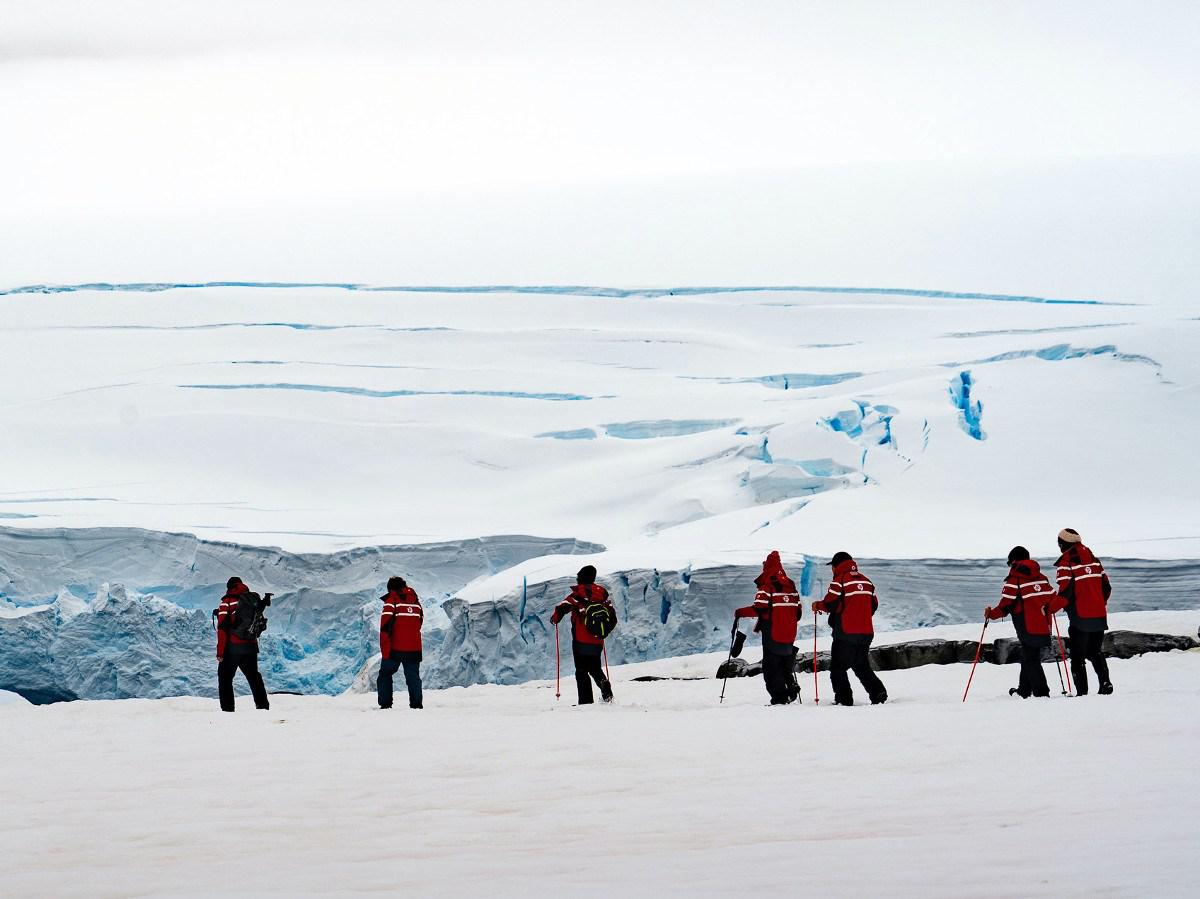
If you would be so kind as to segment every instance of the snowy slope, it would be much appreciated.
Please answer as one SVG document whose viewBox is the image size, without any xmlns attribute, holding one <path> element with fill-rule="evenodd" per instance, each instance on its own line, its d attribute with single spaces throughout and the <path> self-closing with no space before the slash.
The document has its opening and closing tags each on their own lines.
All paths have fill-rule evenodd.
<svg viewBox="0 0 1200 899">
<path fill-rule="evenodd" d="M 0 446 L 0 516 L 27 526 L 131 525 L 296 548 L 328 548 L 512 533 L 569 534 L 625 552 L 623 568 L 713 562 L 731 550 L 756 555 L 774 547 L 821 556 L 842 548 L 870 557 L 995 557 L 1017 541 L 1047 553 L 1059 527 L 1076 526 L 1102 555 L 1177 558 L 1200 555 L 1200 482 L 1190 476 L 1192 449 L 1200 440 L 1200 312 L 1185 305 L 1134 305 L 902 291 L 740 290 L 633 291 L 547 288 L 444 291 L 222 286 L 170 289 L 10 292 L 0 298 L 1 409 L 14 440 Z"/>
<path fill-rule="evenodd" d="M 0 704 L 0 727 L 39 751 L 10 753 L 0 772 L 5 886 L 20 896 L 210 895 L 224 876 L 210 849 L 214 841 L 254 847 L 254 863 L 238 868 L 239 889 L 254 895 L 350 894 L 403 891 L 419 895 L 537 896 L 548 889 L 583 896 L 790 894 L 845 896 L 1193 896 L 1200 886 L 1193 857 L 1200 809 L 1193 751 L 1200 734 L 1199 652 L 1175 653 L 1112 662 L 1115 696 L 1021 701 L 1006 696 L 1016 674 L 1014 666 L 980 666 L 965 706 L 960 700 L 968 665 L 935 666 L 886 674 L 890 703 L 846 709 L 812 704 L 807 681 L 802 706 L 767 708 L 760 678 L 730 681 L 722 706 L 716 680 L 631 683 L 634 670 L 614 669 L 618 706 L 572 707 L 569 694 L 556 704 L 550 682 L 431 691 L 423 713 L 372 711 L 369 697 L 273 697 L 271 712 L 221 715 L 211 700 L 184 699 L 34 706 Z M 212 771 L 236 746 L 246 772 L 233 803 Z"/>
</svg>

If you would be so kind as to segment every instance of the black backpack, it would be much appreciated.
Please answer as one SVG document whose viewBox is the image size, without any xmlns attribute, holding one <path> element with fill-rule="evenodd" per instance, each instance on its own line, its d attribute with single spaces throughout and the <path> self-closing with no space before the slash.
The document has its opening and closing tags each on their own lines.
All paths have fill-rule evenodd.
<svg viewBox="0 0 1200 899">
<path fill-rule="evenodd" d="M 239 595 L 238 602 L 229 631 L 239 639 L 246 641 L 256 641 L 267 627 L 267 620 L 263 611 L 268 604 L 258 593 L 247 592 Z"/>
<path fill-rule="evenodd" d="M 608 599 L 590 601 L 584 608 L 582 614 L 585 629 L 593 636 L 603 640 L 612 632 L 617 624 L 615 610 Z"/>
</svg>

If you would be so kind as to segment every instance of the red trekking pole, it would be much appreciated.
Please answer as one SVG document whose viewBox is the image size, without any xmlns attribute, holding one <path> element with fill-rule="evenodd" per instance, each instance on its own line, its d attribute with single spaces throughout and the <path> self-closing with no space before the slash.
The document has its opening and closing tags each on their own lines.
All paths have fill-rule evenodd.
<svg viewBox="0 0 1200 899">
<path fill-rule="evenodd" d="M 962 701 L 965 703 L 966 699 L 973 677 L 976 666 L 980 657 L 983 639 L 986 632 L 986 628 L 989 620 L 985 617 L 983 628 L 975 656 L 966 688 L 965 688 Z"/>
<path fill-rule="evenodd" d="M 1073 687 L 1071 683 L 1069 669 L 1060 630 L 1057 621 L 1056 612 L 1052 616 L 1059 645 L 1060 651 L 1060 656 L 1063 669 L 1066 673 L 1066 680 L 1068 695 L 1073 695 Z"/>
<path fill-rule="evenodd" d="M 817 672 L 817 616 L 821 611 L 814 611 L 814 631 L 813 642 L 814 648 L 812 660 L 812 665 L 814 680 L 814 702 L 819 705 L 819 682 Z"/>
<path fill-rule="evenodd" d="M 556 700 L 559 700 L 561 696 L 560 687 L 561 655 L 558 625 L 556 623 Z"/>
<path fill-rule="evenodd" d="M 608 666 L 606 644 L 602 643 L 602 650 L 604 658 L 605 672 L 605 678 L 611 681 L 611 679 Z"/>
</svg>

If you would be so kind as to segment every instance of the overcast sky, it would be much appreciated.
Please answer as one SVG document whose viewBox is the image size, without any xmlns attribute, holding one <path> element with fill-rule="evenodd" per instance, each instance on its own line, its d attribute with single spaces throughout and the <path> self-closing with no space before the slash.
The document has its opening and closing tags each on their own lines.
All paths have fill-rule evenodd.
<svg viewBox="0 0 1200 899">
<path fill-rule="evenodd" d="M 1128 2 L 701 3 L 79 2 L 0 2 L 0 281 L 223 277 L 461 283 L 502 281 L 852 283 L 918 278 L 966 289 L 1004 289 L 1016 266 L 1032 281 L 1054 279 L 1039 227 L 1100 230 L 1094 214 L 1110 215 L 1109 237 L 1072 235 L 1063 251 L 1071 269 L 1122 265 L 1121 272 L 1048 283 L 1044 289 L 1134 290 L 1147 247 L 1131 251 L 1110 235 L 1134 214 L 1155 233 L 1158 291 L 1195 272 L 1165 248 L 1198 237 L 1196 162 L 1200 155 L 1200 4 Z M 973 241 L 990 240 L 1004 265 L 993 265 Z M 1093 209 L 1107 184 L 1113 201 Z"/>
</svg>

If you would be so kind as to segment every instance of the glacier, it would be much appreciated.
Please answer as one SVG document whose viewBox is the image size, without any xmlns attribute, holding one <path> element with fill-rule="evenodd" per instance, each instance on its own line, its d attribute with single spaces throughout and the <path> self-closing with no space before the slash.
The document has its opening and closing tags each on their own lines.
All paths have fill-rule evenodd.
<svg viewBox="0 0 1200 899">
<path fill-rule="evenodd" d="M 152 698 L 176 695 L 213 695 L 215 639 L 211 617 L 228 577 L 236 573 L 257 591 L 277 594 L 268 612 L 269 628 L 262 642 L 261 667 L 272 691 L 337 694 L 346 688 L 367 657 L 378 652 L 378 621 L 385 580 L 401 572 L 423 597 L 427 610 L 426 641 L 436 648 L 449 623 L 438 602 L 464 585 L 535 557 L 598 553 L 604 547 L 584 541 L 517 536 L 488 537 L 445 544 L 367 547 L 331 554 L 294 554 L 277 549 L 198 540 L 195 536 L 115 528 L 72 531 L 0 529 L 0 687 L 37 702 L 77 699 Z"/>
<path fill-rule="evenodd" d="M 370 547 L 335 554 L 292 554 L 276 549 L 203 541 L 191 536 L 122 529 L 41 532 L 0 529 L 0 688 L 36 703 L 75 700 L 215 695 L 215 636 L 210 615 L 230 574 L 242 576 L 254 589 L 275 592 L 259 662 L 270 691 L 315 694 L 372 689 L 378 665 L 379 600 L 387 575 L 402 572 L 421 594 L 426 609 L 424 680 L 430 688 L 488 683 L 513 684 L 552 676 L 555 668 L 552 608 L 568 593 L 578 566 L 603 556 L 604 546 L 571 539 L 498 537 L 435 545 Z M 726 648 L 734 609 L 751 601 L 757 564 L 699 565 L 601 572 L 600 581 L 610 588 L 621 623 L 607 645 L 610 664 L 650 661 Z M 996 596 L 1006 568 L 996 560 L 861 560 L 880 590 L 881 604 L 876 626 L 880 632 L 973 621 Z M 1135 595 L 1118 594 L 1115 611 L 1189 608 L 1200 585 L 1200 562 L 1113 560 L 1107 564 L 1115 584 L 1139 584 Z M 794 554 L 784 558 L 804 598 L 819 598 L 829 578 L 823 558 Z M 552 578 L 520 573 L 530 567 L 561 572 Z M 806 610 L 800 636 L 812 638 L 812 616 Z M 569 634 L 563 624 L 564 652 L 569 656 Z"/>
</svg>

